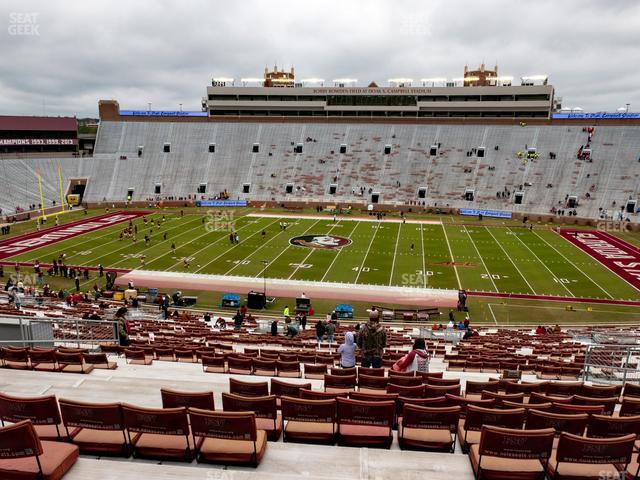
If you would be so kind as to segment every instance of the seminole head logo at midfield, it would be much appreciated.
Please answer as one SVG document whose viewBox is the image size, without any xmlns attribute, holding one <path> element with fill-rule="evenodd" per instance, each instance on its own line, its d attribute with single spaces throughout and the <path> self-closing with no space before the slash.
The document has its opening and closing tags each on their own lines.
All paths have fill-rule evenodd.
<svg viewBox="0 0 640 480">
<path fill-rule="evenodd" d="M 292 245 L 321 249 L 337 249 L 350 244 L 351 240 L 346 238 L 332 235 L 304 235 L 291 238 L 289 243 Z"/>
</svg>

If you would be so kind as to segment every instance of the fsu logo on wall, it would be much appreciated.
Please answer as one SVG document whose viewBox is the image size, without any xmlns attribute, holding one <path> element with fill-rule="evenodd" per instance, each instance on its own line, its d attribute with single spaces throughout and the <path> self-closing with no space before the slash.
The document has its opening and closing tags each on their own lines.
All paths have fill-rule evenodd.
<svg viewBox="0 0 640 480">
<path fill-rule="evenodd" d="M 350 244 L 351 240 L 343 237 L 331 235 L 304 235 L 291 238 L 289 243 L 292 245 L 321 249 L 337 249 Z"/>
</svg>

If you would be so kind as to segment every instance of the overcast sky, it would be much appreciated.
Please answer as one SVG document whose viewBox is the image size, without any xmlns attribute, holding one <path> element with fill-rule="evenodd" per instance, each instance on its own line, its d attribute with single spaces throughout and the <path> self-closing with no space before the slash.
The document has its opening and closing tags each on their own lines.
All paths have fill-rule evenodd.
<svg viewBox="0 0 640 480">
<path fill-rule="evenodd" d="M 101 2 L 82 0 L 1 0 L 0 17 L 5 30 L 0 36 L 0 114 L 97 116 L 98 99 L 117 99 L 122 109 L 146 109 L 149 101 L 154 109 L 176 110 L 181 102 L 184 110 L 199 110 L 201 97 L 213 76 L 261 77 L 265 65 L 295 66 L 297 78 L 319 77 L 329 80 L 339 77 L 357 78 L 362 86 L 373 80 L 384 86 L 388 78 L 461 77 L 464 64 L 498 63 L 501 75 L 547 74 L 566 107 L 582 107 L 587 111 L 612 111 L 631 102 L 630 111 L 640 111 L 640 0 L 528 0 L 524 1 L 486 0 L 324 0 L 320 1 L 286 0 L 110 0 Z"/>
</svg>

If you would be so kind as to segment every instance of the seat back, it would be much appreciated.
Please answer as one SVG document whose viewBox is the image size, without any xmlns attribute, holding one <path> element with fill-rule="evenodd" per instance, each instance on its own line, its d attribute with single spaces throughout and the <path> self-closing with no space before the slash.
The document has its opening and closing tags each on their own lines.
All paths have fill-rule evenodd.
<svg viewBox="0 0 640 480">
<path fill-rule="evenodd" d="M 128 432 L 145 433 L 166 435 L 187 436 L 189 432 L 189 425 L 187 411 L 184 407 L 161 409 L 147 408 L 135 406 L 127 404 L 123 404 L 122 409 L 126 428 Z"/>
<path fill-rule="evenodd" d="M 453 379 L 449 378 L 445 379 L 446 378 L 428 376 L 426 379 L 428 385 L 441 386 L 453 386 L 460 385 L 460 379 L 458 378 Z"/>
<path fill-rule="evenodd" d="M 381 368 L 358 367 L 357 367 L 357 372 L 358 376 L 363 375 L 369 376 L 384 377 L 385 375 L 385 369 Z"/>
<path fill-rule="evenodd" d="M 262 371 L 266 371 L 275 373 L 277 369 L 277 360 L 254 358 L 253 357 L 252 362 L 254 372 Z"/>
<path fill-rule="evenodd" d="M 83 356 L 84 361 L 86 364 L 97 365 L 108 365 L 109 363 L 106 353 L 84 353 Z"/>
<path fill-rule="evenodd" d="M 213 392 L 187 392 L 172 390 L 173 389 L 161 388 L 161 395 L 163 408 L 191 407 L 206 410 L 215 410 L 214 399 Z"/>
<path fill-rule="evenodd" d="M 348 392 L 327 392 L 315 390 L 307 389 L 300 389 L 299 394 L 301 399 L 318 400 L 334 399 L 338 397 L 347 397 Z"/>
<path fill-rule="evenodd" d="M 602 405 L 603 407 L 602 413 L 606 415 L 612 415 L 618 400 L 617 396 L 607 398 L 603 397 L 597 398 L 585 397 L 581 395 L 575 395 L 572 400 L 572 404 L 577 405 Z"/>
<path fill-rule="evenodd" d="M 57 401 L 55 395 L 51 395 L 38 397 L 18 397 L 0 393 L 0 420 L 3 422 L 17 423 L 24 420 L 30 420 L 33 425 L 60 425 L 61 419 Z"/>
<path fill-rule="evenodd" d="M 388 427 L 390 434 L 395 420 L 395 402 L 391 401 L 376 402 L 355 400 L 339 397 L 337 399 L 337 412 L 338 424 L 355 425 L 365 425 L 381 427 Z"/>
<path fill-rule="evenodd" d="M 495 408 L 495 399 L 492 398 L 488 399 L 473 399 L 464 397 L 457 395 L 446 394 L 445 397 L 447 406 L 461 406 L 461 412 L 460 417 L 466 417 L 467 406 L 472 405 L 478 406 L 486 408 Z"/>
<path fill-rule="evenodd" d="M 545 384 L 541 382 L 537 383 L 530 383 L 522 382 L 524 383 L 510 382 L 505 382 L 505 391 L 507 394 L 520 393 L 524 393 L 525 395 L 529 395 L 533 392 L 540 392 Z"/>
<path fill-rule="evenodd" d="M 124 431 L 124 419 L 121 403 L 106 403 L 100 404 L 74 401 L 60 398 L 59 402 L 62 418 L 66 428 L 72 427 L 76 427 L 100 430 L 120 430 Z"/>
<path fill-rule="evenodd" d="M 257 418 L 277 419 L 277 404 L 275 395 L 270 395 L 259 397 L 249 397 L 223 392 L 222 395 L 223 410 L 234 412 L 254 412 Z"/>
<path fill-rule="evenodd" d="M 249 357 L 234 356 L 228 355 L 227 360 L 229 370 L 233 369 L 237 370 L 246 371 L 251 371 L 252 369 L 253 359 Z"/>
<path fill-rule="evenodd" d="M 568 433 L 561 433 L 556 452 L 556 458 L 557 462 L 596 464 L 612 464 L 627 465 L 630 461 L 636 436 L 633 434 L 612 438 L 591 438 L 579 436 Z"/>
<path fill-rule="evenodd" d="M 484 382 L 467 380 L 465 387 L 465 395 L 474 394 L 482 394 L 483 391 L 495 392 L 496 394 L 498 391 L 500 381 L 490 381 Z"/>
<path fill-rule="evenodd" d="M 358 377 L 358 387 L 373 390 L 379 390 L 386 391 L 386 388 L 389 382 L 389 378 L 382 376 L 373 376 L 361 374 Z"/>
<path fill-rule="evenodd" d="M 227 440 L 256 441 L 257 437 L 255 414 L 251 412 L 229 412 L 213 411 L 190 408 L 189 412 L 192 434 L 195 437 L 217 438 Z"/>
<path fill-rule="evenodd" d="M 281 398 L 281 406 L 283 421 L 292 421 L 322 423 L 335 423 L 337 415 L 336 399 L 331 399 L 315 400 L 295 398 L 287 396 Z"/>
<path fill-rule="evenodd" d="M 617 417 L 606 415 L 601 415 L 593 414 L 589 419 L 588 423 L 587 436 L 593 438 L 602 438 L 622 436 L 629 434 L 640 435 L 640 415 L 635 416 Z"/>
<path fill-rule="evenodd" d="M 437 397 L 443 396 L 447 394 L 459 396 L 461 391 L 461 387 L 459 383 L 454 385 L 437 385 L 427 384 L 425 387 L 424 395 L 426 398 Z M 431 381 L 431 379 L 428 380 Z"/>
<path fill-rule="evenodd" d="M 388 379 L 390 384 L 399 385 L 397 386 L 409 387 L 422 386 L 423 382 L 421 377 L 411 376 L 404 376 L 390 375 Z"/>
<path fill-rule="evenodd" d="M 281 397 L 286 396 L 298 398 L 301 389 L 312 389 L 312 383 L 292 383 L 279 380 L 275 378 L 271 378 L 270 383 L 270 391 L 271 395 L 275 395 L 277 397 Z"/>
<path fill-rule="evenodd" d="M 438 407 L 426 407 L 405 403 L 402 412 L 402 427 L 407 428 L 432 429 L 445 429 L 455 434 L 457 431 L 461 408 L 458 406 L 436 408 Z"/>
<path fill-rule="evenodd" d="M 324 374 L 324 384 L 325 392 L 328 388 L 341 389 L 355 389 L 356 383 L 356 375 L 342 376 Z"/>
<path fill-rule="evenodd" d="M 630 397 L 623 397 L 623 399 L 619 413 L 620 416 L 631 416 L 640 415 L 640 398 Z"/>
<path fill-rule="evenodd" d="M 535 460 L 546 461 L 550 456 L 552 451 L 555 431 L 552 428 L 531 430 L 510 429 L 487 425 L 482 428 L 479 449 L 480 460 L 479 461 L 479 467 L 482 468 L 482 456 L 487 456 L 505 458 L 517 460 Z M 514 474 L 517 472 L 517 464 L 513 464 Z"/>
<path fill-rule="evenodd" d="M 636 397 L 640 398 L 640 384 L 628 383 L 624 384 L 624 389 L 623 393 L 624 397 Z"/>
<path fill-rule="evenodd" d="M 574 396 L 552 396 L 534 391 L 530 393 L 529 403 L 531 404 L 542 403 L 571 403 Z"/>
<path fill-rule="evenodd" d="M 582 388 L 584 382 L 557 382 L 551 381 L 546 384 L 545 393 L 551 396 L 570 396 L 574 395 L 579 394 Z"/>
<path fill-rule="evenodd" d="M 289 361 L 279 360 L 275 363 L 277 363 L 277 369 L 279 373 L 286 372 L 292 372 L 300 374 L 300 363 L 296 361 Z"/>
<path fill-rule="evenodd" d="M 494 399 L 496 403 L 496 407 L 501 407 L 505 401 L 513 403 L 518 403 L 522 404 L 524 401 L 524 393 L 499 394 L 499 393 L 483 390 L 481 397 L 483 399 Z"/>
<path fill-rule="evenodd" d="M 33 457 L 42 455 L 43 449 L 32 423 L 28 419 L 5 427 L 0 428 L 0 459 Z M 41 477 L 42 471 L 39 460 L 37 461 Z"/>
<path fill-rule="evenodd" d="M 357 369 L 356 367 L 346 368 L 340 368 L 332 367 L 330 370 L 330 374 L 336 376 L 346 376 L 357 375 Z"/>
<path fill-rule="evenodd" d="M 305 375 L 309 374 L 318 375 L 324 375 L 328 372 L 328 368 L 327 364 L 306 364 L 306 362 L 303 366 Z"/>
<path fill-rule="evenodd" d="M 269 385 L 267 381 L 261 382 L 247 382 L 235 379 L 236 378 L 229 378 L 229 391 L 231 393 L 243 396 L 256 397 L 269 396 Z"/>
<path fill-rule="evenodd" d="M 582 435 L 584 432 L 589 419 L 589 415 L 585 413 L 569 414 L 561 414 L 531 409 L 527 411 L 526 430 L 533 430 L 549 428 L 553 428 L 556 433 L 566 432 L 578 435 Z"/>
<path fill-rule="evenodd" d="M 604 398 L 618 396 L 620 392 L 618 390 L 618 386 L 614 385 L 583 385 L 580 391 L 580 395 L 587 397 L 596 398 Z"/>
<path fill-rule="evenodd" d="M 416 398 L 397 396 L 398 409 L 401 414 L 404 405 L 407 404 L 416 405 L 426 407 L 438 408 L 447 407 L 451 406 L 447 400 L 444 396 L 440 397 L 424 398 Z"/>
<path fill-rule="evenodd" d="M 525 409 L 521 408 L 515 409 L 501 409 L 486 408 L 473 405 L 468 405 L 465 419 L 464 428 L 467 431 L 480 431 L 484 425 L 496 426 L 513 429 L 522 429 L 525 417 Z"/>
<path fill-rule="evenodd" d="M 559 403 L 553 402 L 552 413 L 571 414 L 583 413 L 592 414 L 602 414 L 605 406 L 601 404 L 597 405 L 579 405 L 575 404 Z"/>
<path fill-rule="evenodd" d="M 420 384 L 416 386 L 407 386 L 397 385 L 393 383 L 388 383 L 386 391 L 388 393 L 396 393 L 403 397 L 418 398 L 424 398 L 424 393 L 425 387 L 420 381 Z M 389 380 L 391 382 L 396 380 L 396 377 Z"/>
</svg>

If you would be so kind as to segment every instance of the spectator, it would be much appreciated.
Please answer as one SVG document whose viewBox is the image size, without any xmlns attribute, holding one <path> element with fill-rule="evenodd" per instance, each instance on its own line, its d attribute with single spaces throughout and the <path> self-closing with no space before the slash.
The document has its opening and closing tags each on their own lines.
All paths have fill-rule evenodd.
<svg viewBox="0 0 640 480">
<path fill-rule="evenodd" d="M 326 332 L 328 341 L 330 345 L 333 343 L 334 337 L 336 330 L 336 325 L 332 319 L 326 326 Z"/>
<path fill-rule="evenodd" d="M 351 332 L 347 332 L 345 335 L 344 342 L 338 349 L 338 351 L 341 355 L 340 366 L 343 368 L 350 368 L 354 367 L 356 363 L 355 360 L 356 345 L 354 339 L 354 334 Z"/>
<path fill-rule="evenodd" d="M 463 336 L 463 339 L 466 340 L 472 337 L 473 335 L 473 330 L 470 328 L 468 326 Z"/>
<path fill-rule="evenodd" d="M 300 318 L 300 325 L 302 330 L 306 330 L 307 318 L 308 317 L 304 314 L 302 314 L 302 316 Z"/>
<path fill-rule="evenodd" d="M 203 317 L 204 322 L 209 323 L 211 321 L 211 317 L 209 313 L 207 312 L 206 312 Z"/>
<path fill-rule="evenodd" d="M 415 340 L 412 350 L 393 365 L 392 370 L 404 372 L 429 372 L 429 364 L 430 356 L 426 349 L 425 339 L 419 338 Z"/>
<path fill-rule="evenodd" d="M 315 327 L 316 331 L 316 335 L 318 343 L 319 344 L 321 343 L 326 332 L 325 322 L 324 324 L 323 320 L 319 319 Z"/>
<path fill-rule="evenodd" d="M 379 313 L 372 317 L 371 313 L 377 312 L 374 306 L 370 314 L 370 318 L 368 323 L 362 327 L 357 339 L 357 345 L 362 351 L 362 367 L 367 368 L 381 368 L 382 364 L 382 355 L 386 344 L 387 336 L 386 332 L 379 322 Z"/>
<path fill-rule="evenodd" d="M 274 336 L 274 337 L 278 335 L 278 321 L 279 320 L 275 319 L 274 320 L 271 324 L 271 335 Z"/>
<path fill-rule="evenodd" d="M 235 314 L 233 318 L 234 322 L 234 326 L 235 330 L 240 330 L 242 326 L 243 317 L 240 311 L 241 310 L 237 310 L 236 316 Z"/>
<path fill-rule="evenodd" d="M 553 329 L 553 333 L 556 334 L 560 334 L 561 332 L 561 326 L 560 328 L 559 324 L 556 324 Z"/>
</svg>

